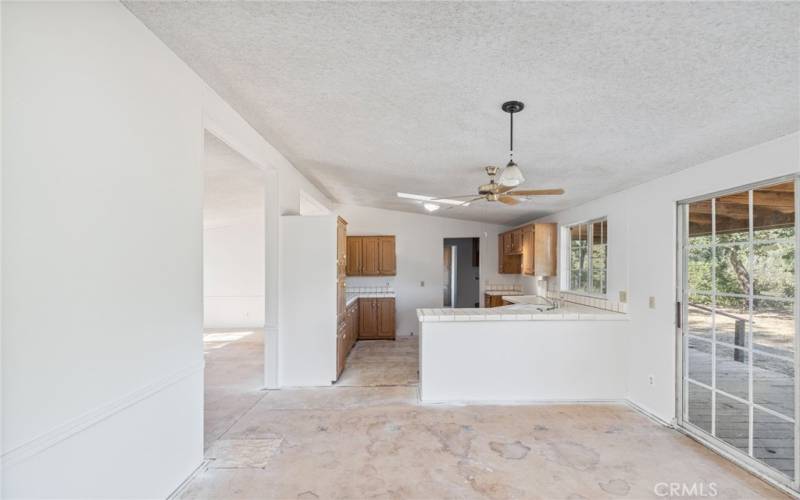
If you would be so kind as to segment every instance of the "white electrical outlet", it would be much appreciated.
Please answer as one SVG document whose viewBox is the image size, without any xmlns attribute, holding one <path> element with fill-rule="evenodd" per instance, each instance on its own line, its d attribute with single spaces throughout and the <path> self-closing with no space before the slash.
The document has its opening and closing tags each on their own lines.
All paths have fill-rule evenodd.
<svg viewBox="0 0 800 500">
<path fill-rule="evenodd" d="M 626 303 L 627 301 L 627 293 L 625 290 L 621 290 L 620 292 L 619 290 L 619 302 L 622 303 Z"/>
<path fill-rule="evenodd" d="M 420 287 L 424 287 L 425 285 L 425 281 L 420 281 Z"/>
<path fill-rule="evenodd" d="M 652 386 L 654 385 L 654 377 L 653 375 L 649 375 L 648 377 L 649 385 Z"/>
<path fill-rule="evenodd" d="M 656 303 L 655 298 L 654 296 L 650 296 L 649 299 L 649 306 L 651 309 L 655 309 L 656 307 Z"/>
</svg>

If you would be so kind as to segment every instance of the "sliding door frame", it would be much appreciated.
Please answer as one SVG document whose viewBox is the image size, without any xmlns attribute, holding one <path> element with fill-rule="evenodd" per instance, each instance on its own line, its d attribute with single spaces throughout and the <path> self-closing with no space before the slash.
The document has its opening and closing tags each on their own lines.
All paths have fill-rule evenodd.
<svg viewBox="0 0 800 500">
<path fill-rule="evenodd" d="M 678 201 L 676 207 L 676 373 L 675 381 L 676 407 L 676 422 L 678 429 L 718 453 L 776 486 L 794 495 L 800 492 L 800 368 L 800 274 L 800 175 L 791 174 Z M 684 358 L 685 326 L 688 320 L 688 277 L 685 271 L 688 260 L 688 210 L 691 203 L 777 184 L 790 181 L 794 181 L 794 202 L 795 256 L 794 263 L 795 291 L 793 304 L 795 333 L 794 338 L 794 478 L 789 478 L 771 467 L 718 438 L 688 421 L 687 387 L 688 367 Z M 750 428 L 749 439 L 752 449 L 753 433 L 753 407 L 751 401 L 749 422 Z M 748 362 L 752 365 L 752 329 L 750 330 L 748 346 Z M 752 247 L 752 193 L 749 205 L 750 214 L 749 221 L 751 235 L 750 242 Z M 713 414 L 716 391 L 712 390 L 712 433 L 715 425 Z M 752 367 L 750 365 L 750 396 L 752 400 Z M 714 353 L 712 350 L 712 377 L 715 376 L 713 366 Z M 712 228 L 715 223 L 712 204 Z M 752 288 L 748 294 L 752 298 Z M 716 344 L 712 335 L 712 345 Z"/>
</svg>

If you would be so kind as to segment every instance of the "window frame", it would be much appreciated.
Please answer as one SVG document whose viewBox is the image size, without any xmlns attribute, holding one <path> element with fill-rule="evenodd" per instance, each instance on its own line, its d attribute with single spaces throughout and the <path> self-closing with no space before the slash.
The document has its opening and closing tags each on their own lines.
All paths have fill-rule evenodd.
<svg viewBox="0 0 800 500">
<path fill-rule="evenodd" d="M 608 292 L 608 216 L 601 216 L 562 226 L 564 230 L 562 234 L 566 237 L 567 243 L 565 246 L 565 260 L 566 271 L 564 274 L 566 278 L 563 289 L 570 293 L 601 298 L 607 298 Z M 572 241 L 571 236 L 573 228 L 584 225 L 587 227 L 587 263 L 586 273 L 588 286 L 585 286 L 581 289 L 572 289 Z M 594 271 L 593 267 L 594 225 L 599 222 L 605 222 L 606 231 L 605 232 L 605 268 L 603 271 L 603 278 L 605 286 L 605 292 L 594 289 L 593 276 Z"/>
</svg>

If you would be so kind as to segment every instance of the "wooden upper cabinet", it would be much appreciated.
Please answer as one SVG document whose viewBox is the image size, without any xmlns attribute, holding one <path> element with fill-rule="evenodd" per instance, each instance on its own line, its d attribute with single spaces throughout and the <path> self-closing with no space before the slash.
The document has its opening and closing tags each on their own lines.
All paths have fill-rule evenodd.
<svg viewBox="0 0 800 500">
<path fill-rule="evenodd" d="M 345 289 L 346 255 L 346 228 L 347 224 L 345 220 L 340 217 L 337 220 L 337 315 L 339 323 L 343 323 L 346 318 L 346 293 Z"/>
<path fill-rule="evenodd" d="M 553 276 L 557 275 L 557 225 L 554 223 L 541 223 L 535 224 L 534 233 L 535 233 L 533 254 L 534 260 L 534 274 L 537 276 Z"/>
<path fill-rule="evenodd" d="M 511 254 L 521 254 L 523 251 L 523 229 L 518 229 L 510 232 L 511 238 Z"/>
<path fill-rule="evenodd" d="M 379 239 L 372 237 L 362 237 L 362 258 L 361 275 L 371 276 L 380 274 L 379 259 Z"/>
<path fill-rule="evenodd" d="M 535 234 L 534 225 L 532 224 L 522 228 L 522 235 L 523 239 L 522 250 L 523 257 L 522 258 L 522 273 L 526 275 L 534 275 L 534 259 L 535 243 L 534 245 Z"/>
<path fill-rule="evenodd" d="M 504 261 L 503 257 L 505 253 L 504 240 L 504 235 L 499 233 L 498 238 L 498 273 L 504 273 Z"/>
<path fill-rule="evenodd" d="M 515 252 L 516 239 L 520 239 L 520 246 L 521 248 L 522 232 L 510 231 L 505 233 L 501 233 L 498 238 L 499 244 L 498 249 L 499 273 L 504 274 L 520 274 L 522 270 L 522 254 L 521 249 Z"/>
<path fill-rule="evenodd" d="M 513 253 L 513 237 L 512 232 L 507 232 L 502 234 L 503 248 L 503 255 L 509 255 Z"/>
<path fill-rule="evenodd" d="M 379 274 L 383 276 L 391 276 L 396 274 L 395 236 L 382 236 L 378 238 L 379 270 Z"/>
<path fill-rule="evenodd" d="M 355 276 L 360 275 L 362 264 L 362 238 L 358 236 L 347 236 L 347 253 L 346 274 L 350 276 Z"/>
<path fill-rule="evenodd" d="M 386 236 L 347 236 L 348 258 L 346 272 L 350 276 L 396 276 L 396 265 L 395 236 L 390 235 Z"/>
<path fill-rule="evenodd" d="M 553 223 L 535 223 L 498 235 L 498 267 L 501 274 L 522 274 L 534 276 L 557 276 L 557 225 Z"/>
</svg>

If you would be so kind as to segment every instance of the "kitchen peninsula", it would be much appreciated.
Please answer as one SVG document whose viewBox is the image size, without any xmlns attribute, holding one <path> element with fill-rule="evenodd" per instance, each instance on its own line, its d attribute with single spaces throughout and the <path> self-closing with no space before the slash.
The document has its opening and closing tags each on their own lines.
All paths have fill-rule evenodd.
<svg viewBox="0 0 800 500">
<path fill-rule="evenodd" d="M 596 308 L 579 303 L 533 296 L 504 296 L 503 300 L 512 304 L 500 307 L 464 309 L 419 309 L 417 313 L 420 324 L 420 397 L 423 402 L 506 402 L 619 400 L 625 397 L 625 365 L 619 362 L 619 356 L 626 351 L 627 315 L 619 311 L 619 306 L 605 301 Z M 593 373 L 592 377 L 575 377 L 576 373 Z"/>
</svg>

